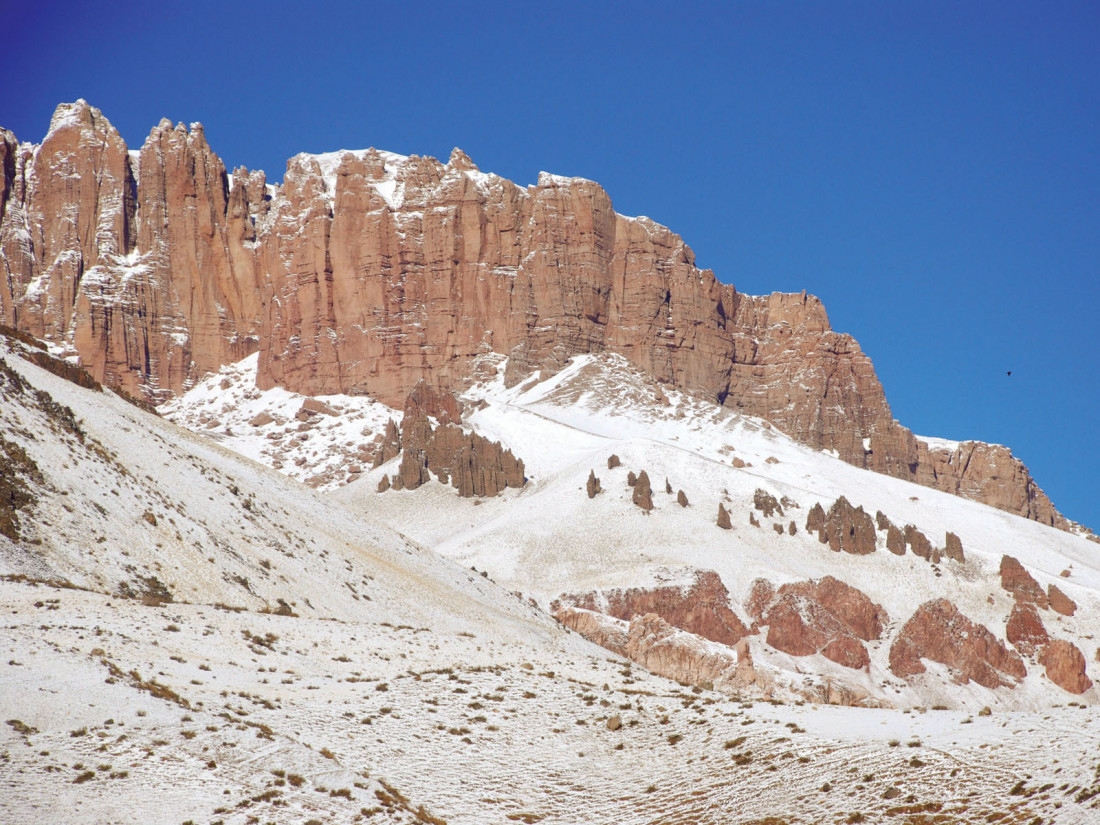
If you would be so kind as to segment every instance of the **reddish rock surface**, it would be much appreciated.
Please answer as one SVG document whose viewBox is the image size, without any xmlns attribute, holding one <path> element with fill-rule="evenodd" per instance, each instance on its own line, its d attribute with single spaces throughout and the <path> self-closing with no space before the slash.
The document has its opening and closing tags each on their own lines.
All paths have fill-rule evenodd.
<svg viewBox="0 0 1100 825">
<path fill-rule="evenodd" d="M 1077 606 L 1075 602 L 1067 596 L 1053 583 L 1048 586 L 1047 594 L 1050 608 L 1064 616 L 1073 616 L 1076 611 Z"/>
<path fill-rule="evenodd" d="M 924 603 L 906 623 L 896 637 L 889 654 L 890 668 L 895 675 L 903 678 L 925 672 L 926 668 L 920 659 L 927 659 L 948 665 L 958 683 L 965 684 L 972 680 L 989 689 L 1004 686 L 1015 686 L 1027 673 L 1020 655 L 1008 650 L 987 628 L 968 619 L 950 601 L 941 598 Z"/>
<path fill-rule="evenodd" d="M 1049 604 L 1047 596 L 1037 582 L 1018 560 L 1013 557 L 1005 555 L 1002 559 L 1000 566 L 1001 585 L 1003 589 L 1012 594 L 1017 602 L 1032 603 L 1045 610 Z"/>
<path fill-rule="evenodd" d="M 693 584 L 687 586 L 617 589 L 576 594 L 563 594 L 551 607 L 570 605 L 607 614 L 618 619 L 629 620 L 634 616 L 649 613 L 656 614 L 674 626 L 722 644 L 734 644 L 750 632 L 729 606 L 728 591 L 715 571 L 695 571 Z"/>
<path fill-rule="evenodd" d="M 858 669 L 869 665 L 869 654 L 860 640 L 872 640 L 880 638 L 888 620 L 885 610 L 860 591 L 832 577 L 821 580 L 786 584 L 777 590 L 766 580 L 755 581 L 746 605 L 748 612 L 759 624 L 768 626 L 766 641 L 771 647 L 795 656 L 804 656 L 819 653 L 842 665 Z"/>
<path fill-rule="evenodd" d="M 480 172 L 458 149 L 447 162 L 368 150 L 325 159 L 301 154 L 289 160 L 282 185 L 268 188 L 264 174 L 237 168 L 230 179 L 199 124 L 158 123 L 135 158 L 102 113 L 82 101 L 60 106 L 40 148 L 29 149 L 8 132 L 0 133 L 0 320 L 56 342 L 71 341 L 95 378 L 157 401 L 179 392 L 207 372 L 260 350 L 258 384 L 263 390 L 277 385 L 307 395 L 367 393 L 396 406 L 422 380 L 441 387 L 462 385 L 477 357 L 488 350 L 509 355 L 507 379 L 514 383 L 537 371 L 557 371 L 572 354 L 616 352 L 664 382 L 765 420 L 811 447 L 831 449 L 849 463 L 969 497 L 1054 526 L 1068 526 L 1017 459 L 1003 448 L 967 441 L 951 452 L 930 449 L 894 420 L 870 361 L 850 336 L 833 331 L 819 299 L 803 294 L 744 295 L 695 266 L 693 253 L 679 236 L 648 219 L 619 216 L 598 183 L 544 174 L 529 188 Z"/>
<path fill-rule="evenodd" d="M 817 530 L 820 543 L 827 543 L 834 552 L 844 551 L 853 554 L 864 555 L 874 552 L 876 547 L 875 524 L 870 515 L 864 511 L 862 507 L 853 507 L 844 496 L 840 496 L 832 505 L 826 515 L 818 503 L 808 513 L 806 528 L 811 532 Z"/>
<path fill-rule="evenodd" d="M 1049 642 L 1049 636 L 1034 605 L 1027 603 L 1018 603 L 1013 606 L 1005 631 L 1007 640 L 1023 655 L 1030 656 Z"/>
<path fill-rule="evenodd" d="M 905 541 L 915 556 L 937 564 L 940 560 L 940 554 L 937 548 L 933 547 L 926 535 L 913 525 L 910 524 L 905 526 L 904 533 Z"/>
<path fill-rule="evenodd" d="M 1047 678 L 1071 694 L 1080 695 L 1090 688 L 1093 683 L 1086 674 L 1086 663 L 1082 652 L 1070 642 L 1061 639 L 1051 641 L 1044 649 L 1040 657 L 1040 664 L 1045 667 Z"/>
</svg>

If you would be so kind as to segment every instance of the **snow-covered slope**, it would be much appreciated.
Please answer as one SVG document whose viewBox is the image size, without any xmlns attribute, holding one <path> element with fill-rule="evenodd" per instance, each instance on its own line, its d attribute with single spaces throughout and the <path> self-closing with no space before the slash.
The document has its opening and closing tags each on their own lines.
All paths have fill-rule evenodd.
<svg viewBox="0 0 1100 825">
<path fill-rule="evenodd" d="M 395 518 L 393 501 L 426 502 L 414 494 L 363 499 L 364 515 L 105 393 L 77 387 L 20 359 L 1 343 L 5 478 L 33 494 L 18 507 L 17 540 L 0 536 L 0 675 L 0 821 L 96 823 L 412 822 L 671 823 L 859 821 L 934 814 L 942 821 L 1092 822 L 1098 792 L 1092 762 L 1100 741 L 1098 709 L 1076 703 L 1033 713 L 910 712 L 753 703 L 659 679 L 580 639 L 488 579 L 438 557 L 379 523 L 372 510 Z M 554 476 L 551 436 L 559 426 L 528 410 L 539 422 L 525 443 L 546 445 L 518 502 L 574 482 L 562 467 Z M 444 511 L 418 522 L 440 532 L 444 518 L 484 511 L 499 522 L 498 501 L 461 502 L 434 484 L 425 490 Z M 508 408 L 500 398 L 474 415 L 504 435 L 508 417 L 493 425 L 490 410 Z M 591 456 L 604 455 L 608 436 L 590 432 Z M 518 396 L 510 403 L 555 406 Z M 529 593 L 554 590 L 528 581 Z M 570 462 L 586 468 L 583 451 Z"/>
<path fill-rule="evenodd" d="M 1002 639 L 1014 598 L 999 586 L 998 567 L 1004 554 L 1017 558 L 1044 588 L 1053 583 L 1079 605 L 1074 616 L 1047 616 L 1050 636 L 1075 641 L 1091 660 L 1100 630 L 1100 572 L 1094 543 L 976 503 L 866 471 L 792 441 L 770 425 L 659 386 L 620 358 L 583 356 L 552 377 L 505 389 L 500 374 L 467 392 L 468 423 L 482 435 L 500 440 L 525 461 L 529 482 L 523 490 L 484 500 L 459 499 L 452 489 L 434 481 L 413 492 L 375 492 L 380 474 L 395 471 L 392 464 L 376 469 L 333 495 L 463 564 L 487 571 L 494 579 L 547 605 L 562 593 L 689 583 L 695 570 L 717 570 L 741 616 L 754 581 L 762 577 L 776 584 L 833 576 L 862 591 L 888 611 L 891 622 L 884 640 L 870 643 L 871 669 L 860 674 L 820 657 L 791 657 L 754 644 L 753 657 L 791 684 L 809 672 L 823 679 L 840 678 L 883 700 L 902 705 L 944 703 L 956 706 L 1039 707 L 1069 698 L 1034 666 L 1021 687 L 991 691 L 973 684 L 960 686 L 937 670 L 906 683 L 889 673 L 889 640 L 921 603 L 943 597 Z M 909 553 L 900 557 L 884 551 L 885 533 L 878 533 L 878 551 L 864 556 L 833 552 L 804 529 L 809 509 L 819 502 L 826 510 L 840 495 L 873 514 L 881 510 L 895 525 L 913 524 L 941 548 L 949 530 L 961 538 L 967 560 L 930 563 Z M 648 514 L 632 505 L 627 473 L 647 471 L 654 489 L 654 510 Z M 783 516 L 766 519 L 752 505 L 758 488 L 789 503 Z M 599 477 L 604 492 L 590 500 L 584 491 L 591 470 Z M 720 501 L 731 514 L 732 530 L 718 530 L 715 521 Z M 684 490 L 690 505 L 684 509 L 665 490 L 666 479 L 674 491 Z M 622 466 L 608 470 L 610 455 L 618 455 Z M 1095 688 L 1081 697 L 1095 702 Z"/>
</svg>

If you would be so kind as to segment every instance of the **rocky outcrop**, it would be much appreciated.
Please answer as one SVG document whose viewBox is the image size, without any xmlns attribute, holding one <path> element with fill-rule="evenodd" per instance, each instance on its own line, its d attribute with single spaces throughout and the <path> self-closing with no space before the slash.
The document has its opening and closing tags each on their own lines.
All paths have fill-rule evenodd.
<svg viewBox="0 0 1100 825">
<path fill-rule="evenodd" d="M 913 525 L 907 524 L 904 529 L 904 539 L 912 553 L 916 556 L 932 563 L 939 563 L 941 557 L 938 548 L 934 547 L 926 535 Z"/>
<path fill-rule="evenodd" d="M 553 613 L 558 621 L 596 643 L 643 666 L 652 672 L 683 684 L 700 685 L 726 692 L 735 692 L 756 682 L 756 675 L 746 639 L 731 648 L 709 641 L 699 636 L 676 628 L 655 614 L 640 614 L 628 622 L 573 606 L 560 606 Z"/>
<path fill-rule="evenodd" d="M 794 656 L 804 656 L 820 653 L 838 664 L 860 670 L 870 664 L 869 654 L 862 642 L 880 639 L 889 620 L 886 610 L 873 602 L 862 592 L 832 577 L 820 580 L 785 584 L 777 590 L 767 580 L 756 580 L 745 607 L 760 626 L 768 626 L 766 641 L 769 646 Z"/>
<path fill-rule="evenodd" d="M 653 510 L 652 492 L 650 480 L 646 471 L 642 470 L 633 486 L 632 499 L 633 504 L 646 512 Z"/>
<path fill-rule="evenodd" d="M 464 430 L 455 422 L 460 420 L 461 406 L 453 396 L 424 382 L 420 382 L 406 401 L 399 437 L 389 425 L 382 443 L 374 456 L 377 467 L 394 448 L 400 449 L 401 461 L 390 485 L 396 490 L 413 490 L 427 482 L 434 473 L 439 480 L 454 486 L 461 497 L 494 496 L 509 487 L 520 488 L 526 483 L 523 462 L 500 444 Z"/>
<path fill-rule="evenodd" d="M 590 470 L 590 474 L 586 483 L 586 490 L 588 498 L 593 498 L 601 491 L 600 480 L 594 475 L 594 470 Z"/>
<path fill-rule="evenodd" d="M 389 419 L 387 423 L 380 443 L 375 452 L 372 463 L 372 468 L 376 468 L 399 455 L 401 451 L 401 435 L 397 425 L 393 419 Z"/>
<path fill-rule="evenodd" d="M 1048 601 L 1051 609 L 1060 614 L 1066 616 L 1073 616 L 1077 607 L 1076 603 L 1065 594 L 1054 584 L 1049 584 L 1047 591 Z"/>
<path fill-rule="evenodd" d="M 921 659 L 927 659 L 949 666 L 957 683 L 965 684 L 972 680 L 982 686 L 991 689 L 1003 686 L 1015 686 L 1027 673 L 1020 655 L 1008 650 L 987 628 L 968 619 L 950 601 L 941 598 L 927 602 L 920 607 L 901 629 L 891 647 L 889 657 L 891 672 L 902 678 L 924 673 L 926 668 Z"/>
<path fill-rule="evenodd" d="M 754 508 L 762 513 L 765 517 L 770 518 L 774 513 L 781 517 L 785 514 L 784 513 L 779 501 L 773 496 L 766 491 L 758 488 L 754 493 Z"/>
<path fill-rule="evenodd" d="M 1006 639 L 1024 656 L 1032 656 L 1051 640 L 1034 605 L 1029 603 L 1016 603 L 1013 608 L 1005 628 Z"/>
<path fill-rule="evenodd" d="M 965 558 L 963 547 L 960 538 L 954 533 L 950 531 L 946 533 L 945 548 L 942 555 L 959 562 L 964 562 Z"/>
<path fill-rule="evenodd" d="M 732 529 L 732 525 L 729 513 L 725 508 L 723 503 L 719 502 L 716 522 L 718 527 L 722 529 L 728 530 Z"/>
<path fill-rule="evenodd" d="M 677 492 L 677 502 L 682 508 L 686 508 L 689 504 L 688 498 L 682 489 Z"/>
<path fill-rule="evenodd" d="M 1040 656 L 1040 664 L 1044 667 L 1047 678 L 1071 694 L 1079 695 L 1091 688 L 1093 683 L 1086 673 L 1086 663 L 1082 652 L 1073 644 L 1064 640 L 1054 640 L 1047 645 Z"/>
<path fill-rule="evenodd" d="M 1012 594 L 1017 603 L 1031 603 L 1042 609 L 1046 609 L 1049 603 L 1046 595 L 1039 584 L 1023 566 L 1020 562 L 1013 557 L 1004 555 L 1000 565 L 1001 588 Z"/>
<path fill-rule="evenodd" d="M 1050 500 L 1034 481 L 1025 465 L 1005 446 L 973 441 L 963 442 L 952 448 L 932 449 L 924 442 L 918 440 L 914 482 L 983 503 L 1063 530 L 1069 528 L 1070 522 L 1059 513 Z"/>
<path fill-rule="evenodd" d="M 834 552 L 844 551 L 852 554 L 865 555 L 874 552 L 876 548 L 875 524 L 870 515 L 864 511 L 862 507 L 853 507 L 843 495 L 833 503 L 826 515 L 818 503 L 809 512 L 806 525 L 809 532 L 817 531 L 819 542 L 828 544 Z"/>
<path fill-rule="evenodd" d="M 729 593 L 715 571 L 695 571 L 692 583 L 688 585 L 604 590 L 578 594 L 563 594 L 552 604 L 552 610 L 570 605 L 592 611 L 597 611 L 622 620 L 629 620 L 638 615 L 651 613 L 659 616 L 673 626 L 690 632 L 712 641 L 732 645 L 750 632 L 729 606 Z"/>
<path fill-rule="evenodd" d="M 423 379 L 435 387 L 461 387 L 479 356 L 490 351 L 509 355 L 505 378 L 510 385 L 538 372 L 555 372 L 574 354 L 618 352 L 661 382 L 766 420 L 810 447 L 827 449 L 858 466 L 964 495 L 1055 526 L 1067 526 L 1024 469 L 1004 448 L 967 442 L 950 452 L 931 449 L 894 421 L 871 362 L 851 337 L 832 330 L 820 300 L 806 293 L 746 296 L 695 266 L 693 252 L 678 235 L 648 219 L 617 215 L 606 192 L 592 181 L 542 174 L 527 188 L 479 170 L 457 149 L 448 161 L 369 150 L 293 157 L 280 186 L 268 186 L 263 173 L 239 169 L 229 176 L 198 125 L 158 123 L 138 153 L 132 153 L 100 111 L 81 101 L 59 107 L 43 144 L 36 149 L 0 134 L 0 267 L 0 321 L 73 347 L 97 379 L 157 401 L 180 391 L 205 373 L 259 350 L 258 384 L 263 390 L 278 385 L 305 395 L 368 394 L 395 406 Z"/>
</svg>

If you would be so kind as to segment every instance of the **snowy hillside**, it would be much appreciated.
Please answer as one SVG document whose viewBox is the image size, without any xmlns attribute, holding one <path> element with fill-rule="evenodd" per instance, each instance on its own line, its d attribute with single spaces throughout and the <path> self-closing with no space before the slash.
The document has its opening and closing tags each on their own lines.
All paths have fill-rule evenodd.
<svg viewBox="0 0 1100 825">
<path fill-rule="evenodd" d="M 81 388 L 22 360 L 23 347 L 4 343 L 0 415 L 13 520 L 0 538 L 0 649 L 0 822 L 445 822 L 642 823 L 811 822 L 937 815 L 939 821 L 1090 822 L 1098 795 L 1092 756 L 1100 742 L 1096 706 L 1064 700 L 1040 713 L 956 710 L 889 710 L 756 703 L 655 677 L 564 629 L 507 590 L 516 585 L 546 601 L 560 588 L 625 583 L 632 566 L 656 579 L 680 576 L 684 561 L 658 542 L 678 539 L 685 554 L 704 552 L 689 534 L 712 527 L 713 483 L 726 485 L 737 525 L 718 549 L 761 566 L 764 552 L 780 553 L 792 578 L 810 569 L 818 547 L 747 542 L 740 486 L 714 431 L 757 467 L 797 473 L 796 460 L 832 460 L 798 453 L 773 432 L 745 420 L 676 421 L 691 402 L 670 396 L 664 434 L 648 442 L 631 424 L 631 394 L 650 390 L 583 361 L 552 383 L 506 391 L 494 383 L 473 391 L 488 404 L 471 417 L 475 425 L 528 451 L 530 482 L 525 490 L 476 504 L 435 483 L 411 493 L 373 494 L 372 473 L 341 491 L 364 515 L 101 391 Z M 637 462 L 676 481 L 693 501 L 680 513 L 658 491 L 656 512 L 643 517 L 611 481 Z M 381 523 L 382 517 L 430 538 L 452 532 L 443 549 L 492 573 L 504 586 L 428 552 Z M 618 471 L 600 470 L 608 491 L 589 501 L 582 490 L 589 466 L 614 446 L 625 462 Z M 1086 585 L 1092 572 L 1077 561 L 1067 590 L 1091 611 Z M 567 542 L 551 522 L 569 519 L 586 532 L 582 541 Z M 630 543 L 611 544 L 600 521 L 634 530 Z M 624 415 L 601 413 L 604 392 L 613 392 Z M 728 475 L 692 475 L 701 462 Z M 524 576 L 518 566 L 530 560 L 541 579 Z M 519 542 L 524 510 L 531 549 Z M 656 540 L 639 537 L 667 520 Z"/>
<path fill-rule="evenodd" d="M 965 616 L 1002 638 L 1015 598 L 999 586 L 998 567 L 1005 554 L 1019 560 L 1044 589 L 1053 584 L 1078 605 L 1074 616 L 1052 615 L 1045 621 L 1051 636 L 1074 641 L 1091 661 L 1100 629 L 1100 572 L 1094 543 L 966 500 L 862 470 L 790 440 L 772 426 L 657 385 L 619 358 L 584 356 L 551 378 L 505 389 L 500 374 L 466 392 L 469 425 L 490 439 L 499 439 L 525 462 L 529 479 L 525 489 L 482 500 L 460 499 L 451 488 L 433 481 L 417 491 L 376 493 L 378 479 L 394 465 L 380 467 L 333 495 L 461 563 L 487 571 L 494 579 L 547 605 L 565 593 L 690 583 L 695 570 L 716 570 L 730 594 L 730 605 L 750 624 L 744 606 L 758 577 L 777 585 L 832 576 L 867 594 L 890 615 L 884 640 L 870 643 L 871 668 L 859 673 L 819 657 L 792 657 L 753 642 L 752 657 L 784 685 L 803 681 L 805 672 L 846 682 L 877 699 L 901 706 L 944 703 L 956 707 L 1041 707 L 1070 698 L 1033 666 L 1020 687 L 988 690 L 975 684 L 960 685 L 935 669 L 907 683 L 889 672 L 889 640 L 920 604 L 943 596 Z M 865 556 L 833 552 L 804 528 L 810 509 L 819 502 L 825 510 L 841 495 L 871 514 L 881 511 L 896 525 L 914 525 L 939 548 L 950 531 L 960 537 L 966 560 L 933 563 L 909 553 L 900 557 L 885 551 L 885 533 L 876 533 L 877 551 Z M 654 509 L 647 514 L 633 505 L 626 475 L 644 470 L 652 481 Z M 753 506 L 757 489 L 785 502 L 785 514 L 766 518 Z M 604 491 L 590 500 L 584 490 L 592 470 Z M 730 512 L 732 530 L 716 528 L 719 503 Z M 666 493 L 666 480 L 673 491 L 684 491 L 690 506 L 678 506 L 675 494 Z M 622 466 L 608 470 L 609 456 L 617 454 Z M 1095 688 L 1080 697 L 1095 702 Z"/>
</svg>

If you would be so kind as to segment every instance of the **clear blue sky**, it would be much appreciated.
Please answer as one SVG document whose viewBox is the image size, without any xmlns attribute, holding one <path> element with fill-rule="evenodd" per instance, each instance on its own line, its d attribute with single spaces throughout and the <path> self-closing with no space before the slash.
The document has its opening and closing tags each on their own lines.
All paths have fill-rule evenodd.
<svg viewBox="0 0 1100 825">
<path fill-rule="evenodd" d="M 334 3 L 315 10 L 304 3 L 0 2 L 6 37 L 0 60 L 0 123 L 25 140 L 41 140 L 55 104 L 83 97 L 103 110 L 135 149 L 160 118 L 204 122 L 207 138 L 229 167 L 261 168 L 278 181 L 291 154 L 370 146 L 443 158 L 458 144 L 483 168 L 527 185 L 542 170 L 597 179 L 624 214 L 647 214 L 683 235 L 703 265 L 745 293 L 807 290 L 823 298 L 835 329 L 851 333 L 873 359 L 896 417 L 920 434 L 1009 444 L 1066 515 L 1100 529 L 1100 386 L 1100 4 L 1093 2 L 776 2 Z"/>
</svg>

